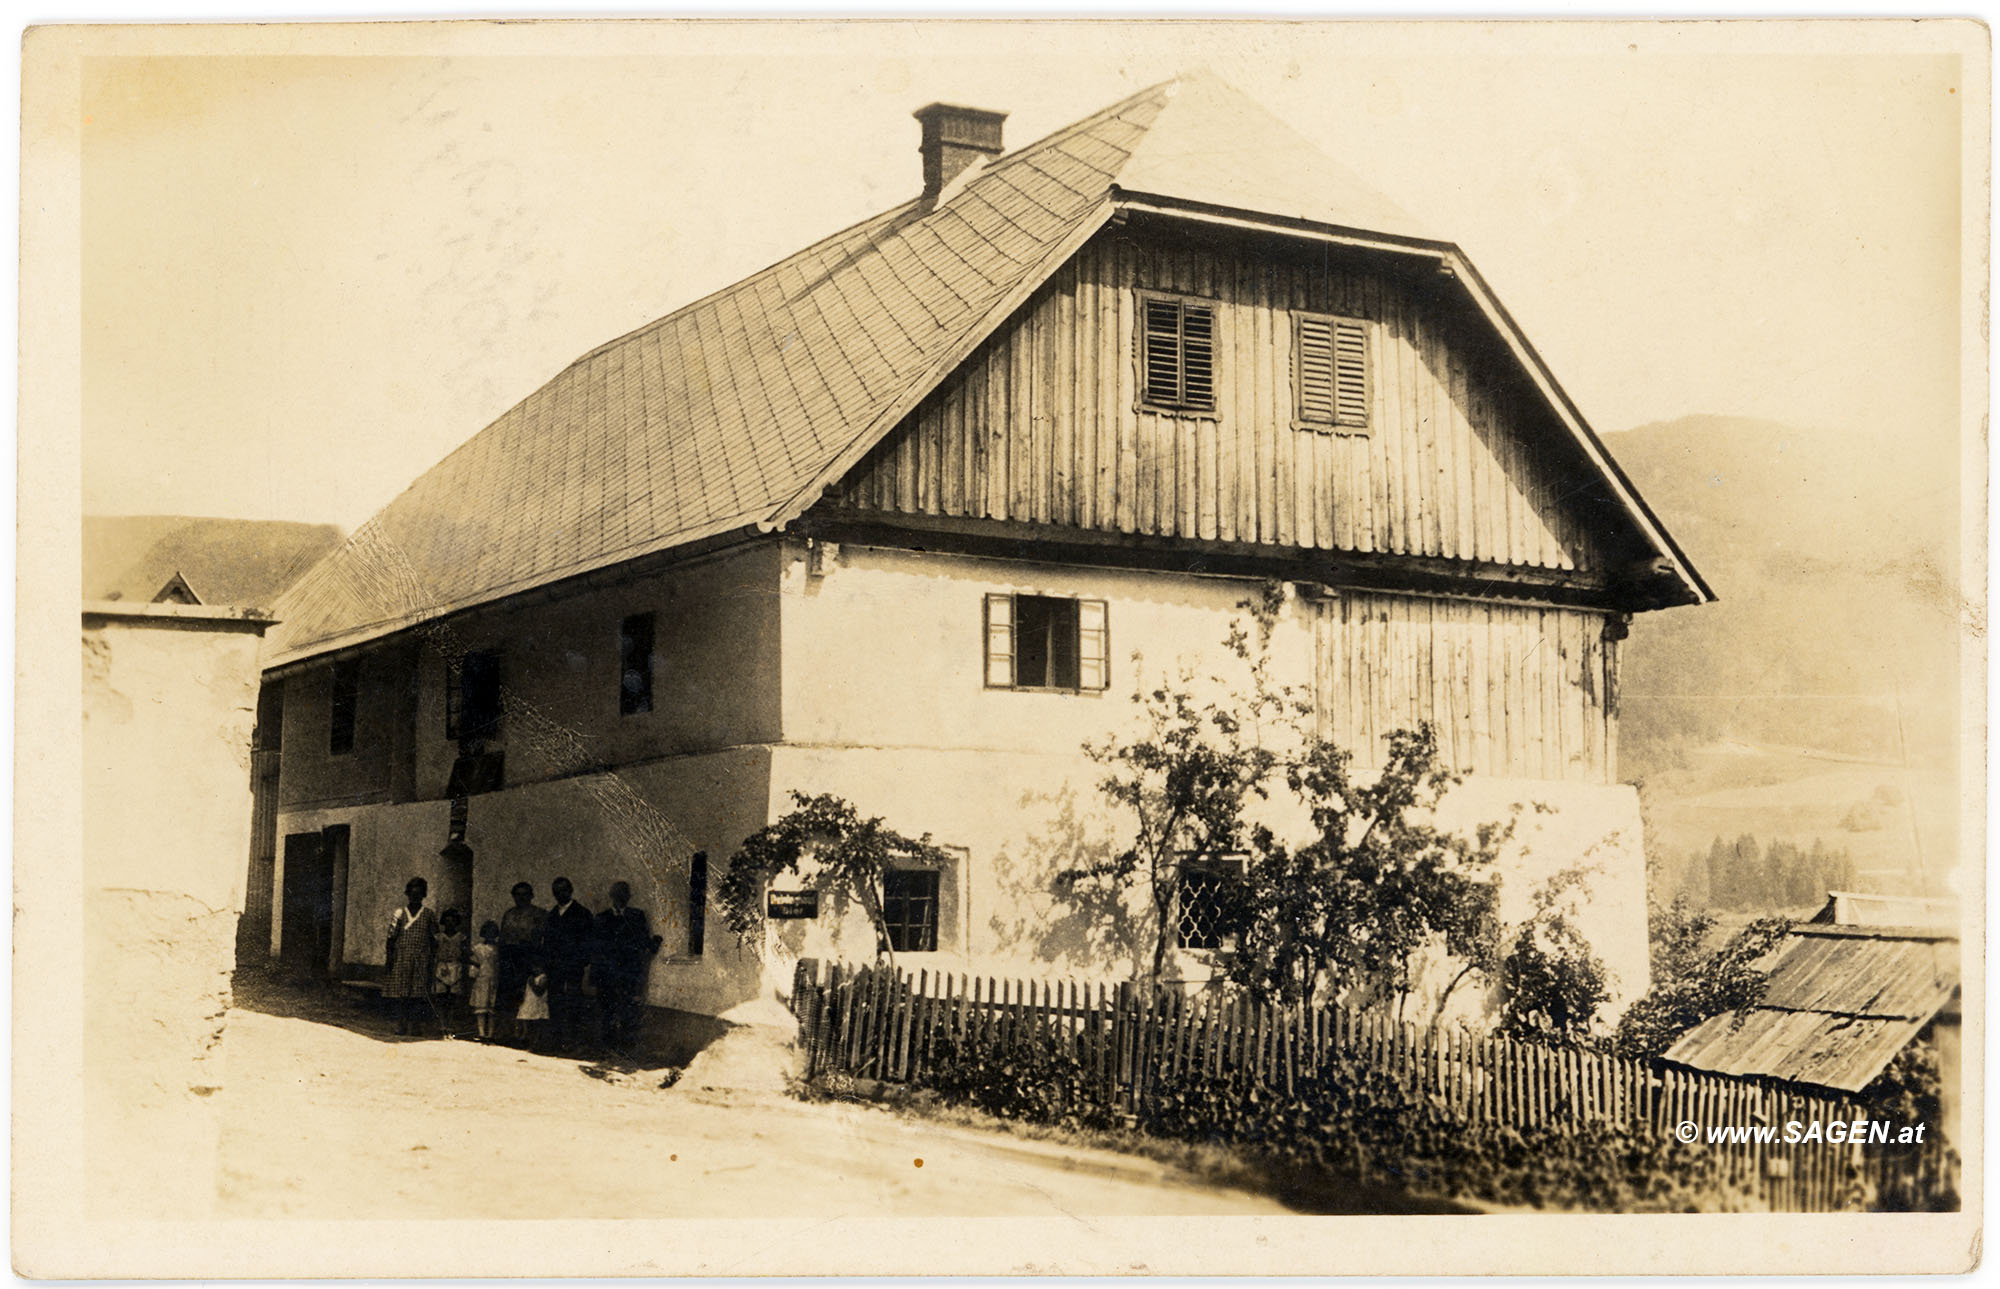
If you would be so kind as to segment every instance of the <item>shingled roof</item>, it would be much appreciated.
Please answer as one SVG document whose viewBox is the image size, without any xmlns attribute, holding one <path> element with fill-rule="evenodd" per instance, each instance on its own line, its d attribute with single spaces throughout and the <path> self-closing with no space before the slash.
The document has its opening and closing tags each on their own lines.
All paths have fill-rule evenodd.
<svg viewBox="0 0 2000 1289">
<path fill-rule="evenodd" d="M 1763 1076 L 1858 1093 L 1959 993 L 1959 944 L 1955 934 L 1929 929 L 1808 924 L 1795 927 L 1775 954 L 1765 992 L 1757 1007 L 1711 1017 L 1681 1037 L 1664 1055 L 1669 1062 L 1733 1076 Z"/>
<path fill-rule="evenodd" d="M 849 228 L 723 290 L 586 354 L 440 462 L 310 572 L 280 604 L 267 665 L 274 666 L 388 634 L 423 619 L 739 529 L 774 529 L 798 515 L 976 348 L 1110 217 L 1117 202 L 1150 197 L 1364 232 L 1394 244 L 1456 252 L 1264 110 L 1213 78 L 1198 74 L 1150 88 L 970 173 L 931 205 L 917 199 Z M 1615 489 L 1630 489 L 1604 456 Z M 1661 530 L 1655 542 L 1680 559 Z"/>
</svg>

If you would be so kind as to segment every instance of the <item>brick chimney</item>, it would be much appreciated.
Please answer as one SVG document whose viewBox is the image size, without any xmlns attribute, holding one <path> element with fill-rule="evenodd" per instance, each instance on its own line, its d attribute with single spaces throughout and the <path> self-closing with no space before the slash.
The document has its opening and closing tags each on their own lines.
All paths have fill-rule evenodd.
<svg viewBox="0 0 2000 1289">
<path fill-rule="evenodd" d="M 934 203 L 943 189 L 963 170 L 977 159 L 994 157 L 1003 153 L 1002 126 L 1007 113 L 934 102 L 912 113 L 922 127 L 920 150 L 924 178 L 923 201 L 928 205 Z"/>
</svg>

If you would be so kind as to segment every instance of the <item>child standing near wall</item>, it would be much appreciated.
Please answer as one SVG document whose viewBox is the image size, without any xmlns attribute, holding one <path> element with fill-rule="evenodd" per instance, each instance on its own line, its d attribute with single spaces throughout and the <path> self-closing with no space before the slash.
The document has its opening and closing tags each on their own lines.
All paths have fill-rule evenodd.
<svg viewBox="0 0 2000 1289">
<path fill-rule="evenodd" d="M 550 1016 L 548 1003 L 549 977 L 545 971 L 537 969 L 527 983 L 516 1019 L 517 1029 L 530 1050 L 540 1050 L 543 1029 Z"/>
<path fill-rule="evenodd" d="M 456 1022 L 456 1011 L 463 992 L 467 951 L 462 915 L 457 909 L 448 909 L 442 915 L 436 940 L 435 963 L 435 994 L 440 1012 L 448 1028 Z"/>
<path fill-rule="evenodd" d="M 475 1018 L 479 1041 L 490 1041 L 492 1037 L 492 1020 L 498 994 L 500 953 L 498 943 L 499 927 L 496 921 L 488 920 L 479 928 L 480 942 L 470 949 L 468 1001 Z"/>
</svg>

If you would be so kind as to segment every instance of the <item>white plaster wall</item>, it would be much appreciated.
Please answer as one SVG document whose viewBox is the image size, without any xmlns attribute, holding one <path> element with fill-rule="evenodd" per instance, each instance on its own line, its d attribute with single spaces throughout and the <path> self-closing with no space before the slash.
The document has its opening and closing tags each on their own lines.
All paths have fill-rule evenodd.
<svg viewBox="0 0 2000 1289">
<path fill-rule="evenodd" d="M 1260 593 L 1262 584 L 1254 580 L 1087 568 L 844 546 L 829 576 L 809 577 L 802 549 L 795 544 L 782 573 L 783 731 L 787 745 L 827 745 L 1047 752 L 1072 750 L 1126 717 L 1135 680 L 1152 682 L 1182 659 L 1203 663 L 1203 674 L 1229 663 L 1221 646 L 1237 604 Z M 1100 693 L 1042 693 L 984 689 L 984 594 L 1001 592 L 1106 599 L 1109 625 L 1109 688 Z M 1311 620 L 1293 606 L 1273 639 L 1274 670 L 1289 684 L 1311 683 Z"/>
<path fill-rule="evenodd" d="M 1148 941 L 1135 909 L 1081 915 L 1049 893 L 1056 871 L 1126 843 L 1130 832 L 1097 791 L 1103 770 L 1080 753 L 1082 742 L 1133 727 L 1132 689 L 1192 663 L 1200 690 L 1214 677 L 1243 688 L 1241 665 L 1222 645 L 1237 604 L 1262 589 L 1251 581 L 909 554 L 846 545 L 826 576 L 808 576 L 802 550 L 786 564 L 783 578 L 786 745 L 773 752 L 771 811 L 790 808 L 789 791 L 837 793 L 900 830 L 970 849 L 969 871 L 961 877 L 967 913 L 959 947 L 932 955 L 899 955 L 905 966 L 997 974 L 1107 976 L 1114 961 L 1129 970 Z M 1440 808 L 1440 822 L 1464 831 L 1522 808 L 1516 841 L 1501 861 L 1502 913 L 1511 923 L 1527 915 L 1535 887 L 1571 865 L 1590 865 L 1589 903 L 1577 919 L 1614 978 L 1613 1012 L 1646 988 L 1647 958 L 1643 851 L 1636 791 L 1625 786 L 1475 776 L 1462 783 Z M 1112 639 L 1111 687 L 1100 695 L 1021 693 L 983 688 L 982 596 L 1002 591 L 1106 599 Z M 784 959 L 773 964 L 770 981 L 782 986 L 792 954 L 868 960 L 873 939 L 853 916 L 845 926 L 783 927 Z M 1282 611 L 1272 639 L 1272 676 L 1309 694 L 1312 657 L 1310 615 L 1294 600 Z M 1279 800 L 1257 814 L 1282 835 L 1300 835 L 1303 813 Z M 1209 970 L 1198 955 L 1179 955 L 1181 973 L 1198 979 Z M 1462 1008 L 1480 1006 L 1479 990 L 1468 990 Z"/>
<path fill-rule="evenodd" d="M 212 1159 L 217 1128 L 208 1098 L 223 1081 L 215 1051 L 228 998 L 250 825 L 249 747 L 255 697 L 257 633 L 241 622 L 225 625 L 87 617 L 83 638 L 84 939 L 84 1070 L 88 1203 L 93 1213 L 152 1218 L 194 1218 L 208 1215 L 214 1198 L 181 1185 L 191 1160 Z"/>
</svg>

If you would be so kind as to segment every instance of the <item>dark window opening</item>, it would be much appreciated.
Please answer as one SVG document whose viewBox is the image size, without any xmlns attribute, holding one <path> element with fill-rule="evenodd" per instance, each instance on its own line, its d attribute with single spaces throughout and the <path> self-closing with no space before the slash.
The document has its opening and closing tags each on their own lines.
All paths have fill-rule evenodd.
<svg viewBox="0 0 2000 1289">
<path fill-rule="evenodd" d="M 358 658 L 334 662 L 331 669 L 329 753 L 333 755 L 350 754 L 354 748 L 360 685 L 360 666 Z"/>
<path fill-rule="evenodd" d="M 708 858 L 705 852 L 696 851 L 690 859 L 688 884 L 687 951 L 689 956 L 702 956 L 704 948 L 708 878 L 707 868 Z"/>
<path fill-rule="evenodd" d="M 458 740 L 487 739 L 498 736 L 502 714 L 501 658 L 497 650 L 466 653 L 458 664 L 456 683 L 447 687 L 447 737 Z"/>
<path fill-rule="evenodd" d="M 930 869 L 887 870 L 883 876 L 883 920 L 889 948 L 899 953 L 936 951 L 938 943 L 940 896 L 940 873 Z"/>
<path fill-rule="evenodd" d="M 1141 309 L 1143 401 L 1154 406 L 1178 410 L 1210 411 L 1215 407 L 1214 310 L 1212 305 L 1167 298 L 1143 298 Z"/>
<path fill-rule="evenodd" d="M 621 674 L 619 700 L 621 715 L 645 714 L 652 711 L 653 686 L 654 614 L 643 613 L 624 618 L 620 631 Z"/>
<path fill-rule="evenodd" d="M 281 680 L 264 683 L 258 697 L 256 720 L 253 730 L 253 750 L 261 752 L 281 752 L 282 746 L 284 701 L 284 684 Z"/>
<path fill-rule="evenodd" d="M 1025 595 L 987 595 L 986 600 L 986 686 L 992 688 L 1047 689 L 1098 691 L 1108 686 L 1108 638 L 1106 602 Z"/>
<path fill-rule="evenodd" d="M 1015 684 L 1026 687 L 1078 688 L 1078 611 L 1077 601 L 1035 596 L 1016 596 L 1015 603 L 1016 654 L 1015 661 Z"/>
</svg>

